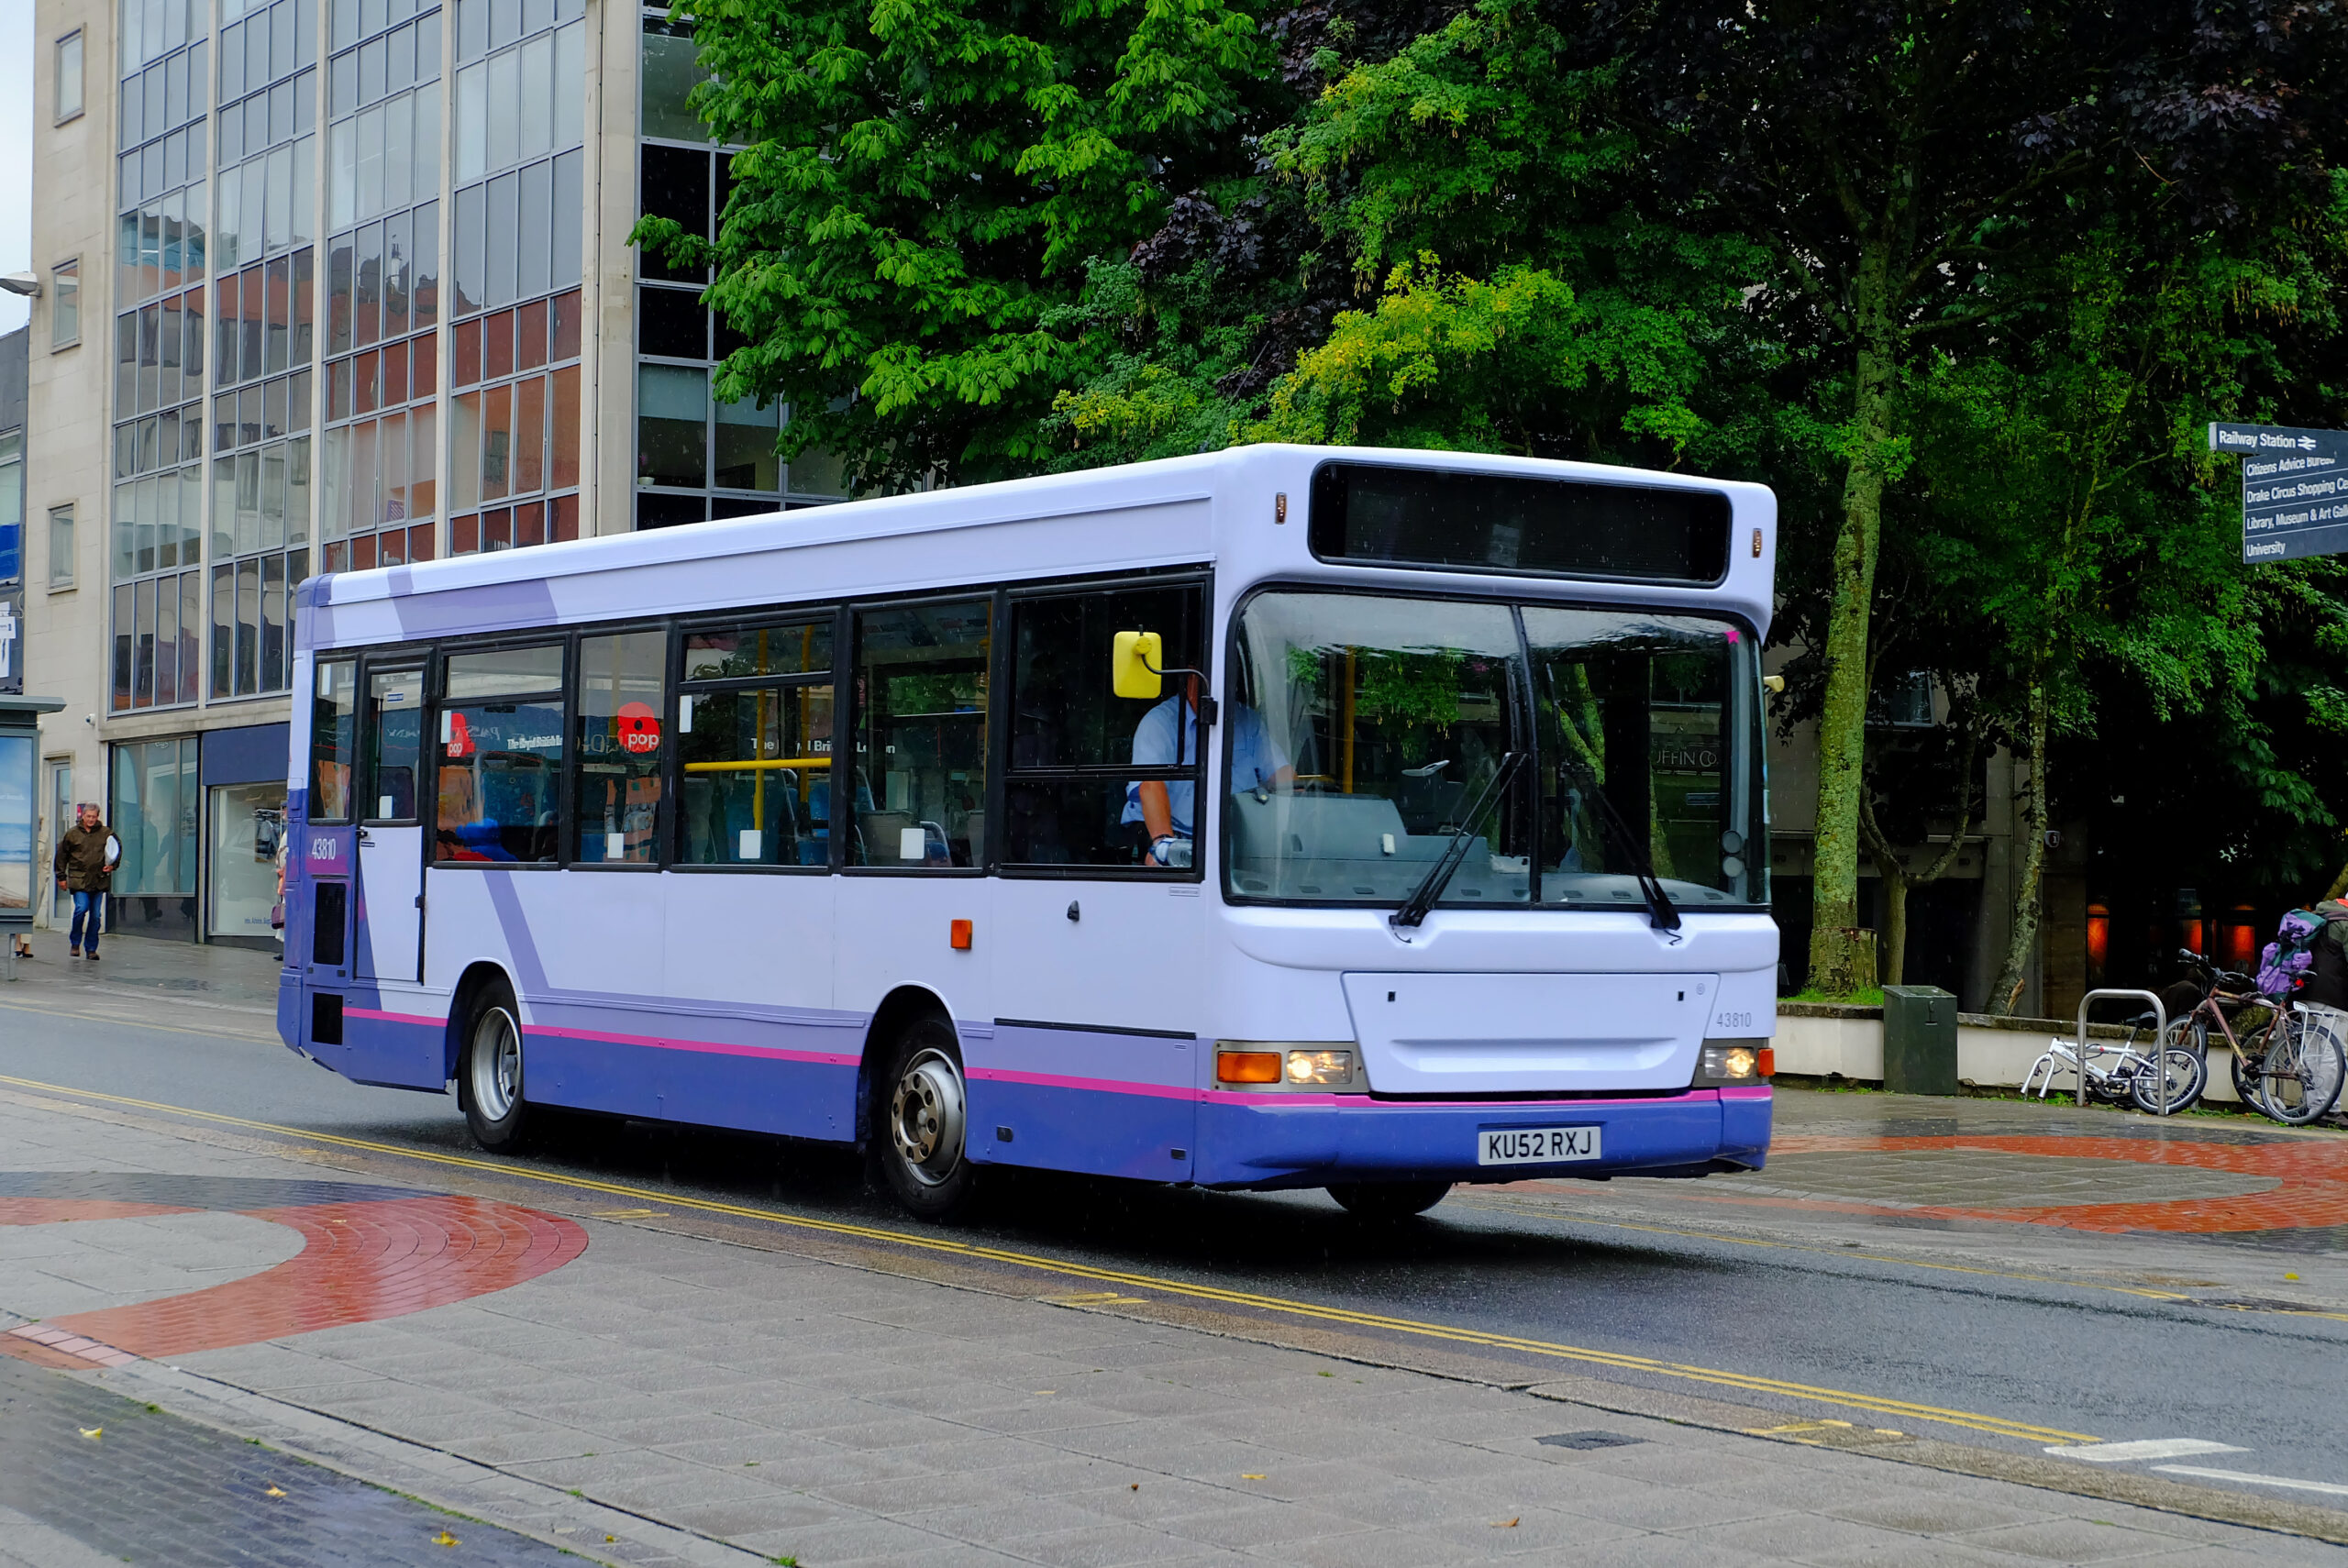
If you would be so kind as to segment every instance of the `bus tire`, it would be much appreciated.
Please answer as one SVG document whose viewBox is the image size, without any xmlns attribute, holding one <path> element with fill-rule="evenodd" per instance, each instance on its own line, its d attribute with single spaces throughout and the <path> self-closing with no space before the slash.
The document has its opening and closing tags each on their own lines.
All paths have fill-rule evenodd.
<svg viewBox="0 0 2348 1568">
<path fill-rule="evenodd" d="M 976 1172 L 967 1152 L 968 1102 L 962 1062 L 956 1032 L 944 1019 L 930 1014 L 912 1021 L 896 1041 L 874 1100 L 873 1146 L 888 1187 L 900 1204 L 917 1218 L 938 1222 L 951 1220 L 968 1208 L 976 1184 Z"/>
<path fill-rule="evenodd" d="M 1344 1184 L 1332 1185 L 1326 1189 L 1331 1197 L 1352 1215 L 1367 1220 L 1396 1221 L 1423 1214 L 1441 1202 L 1454 1186 L 1451 1182 L 1429 1181 L 1420 1182 Z"/>
<path fill-rule="evenodd" d="M 493 1154 L 512 1154 L 523 1149 L 532 1116 L 525 1093 L 523 1039 L 512 989 L 501 979 L 475 988 L 467 1015 L 457 1074 L 459 1098 L 471 1135 L 483 1149 Z"/>
</svg>

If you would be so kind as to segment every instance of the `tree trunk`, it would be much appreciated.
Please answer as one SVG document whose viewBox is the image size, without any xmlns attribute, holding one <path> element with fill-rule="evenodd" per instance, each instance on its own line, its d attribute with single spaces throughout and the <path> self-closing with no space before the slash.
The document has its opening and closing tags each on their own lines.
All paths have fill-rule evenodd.
<svg viewBox="0 0 2348 1568">
<path fill-rule="evenodd" d="M 2002 1016 L 2013 1015 L 2026 977 L 2029 959 L 2037 941 L 2046 845 L 2048 691 L 2043 676 L 2032 680 L 2027 692 L 2027 723 L 2030 774 L 2022 802 L 2021 860 L 2015 886 L 2010 942 L 2006 958 L 1988 1002 L 1990 1012 Z"/>
<path fill-rule="evenodd" d="M 1907 931 L 1907 909 L 1910 888 L 1908 877 L 1895 872 L 1883 878 L 1886 916 L 1883 937 L 1884 957 L 1881 984 L 1888 986 L 1904 984 L 1904 952 Z"/>
<path fill-rule="evenodd" d="M 1814 844 L 1813 903 L 1809 985 L 1829 995 L 1848 995 L 1861 988 L 1873 966 L 1868 937 L 1857 930 L 1859 814 L 1868 682 L 1867 648 L 1888 448 L 1892 445 L 1898 326 L 1892 318 L 1887 242 L 1871 238 L 1855 281 L 1855 315 L 1859 327 L 1854 414 L 1856 439 L 1848 461 L 1841 522 L 1833 556 L 1831 604 L 1824 651 L 1825 693 L 1818 727 L 1819 778 Z"/>
</svg>

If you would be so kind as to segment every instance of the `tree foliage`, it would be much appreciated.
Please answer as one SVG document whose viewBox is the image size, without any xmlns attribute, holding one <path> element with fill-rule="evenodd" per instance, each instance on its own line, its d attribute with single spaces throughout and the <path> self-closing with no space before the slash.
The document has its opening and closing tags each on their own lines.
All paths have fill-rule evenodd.
<svg viewBox="0 0 2348 1568">
<path fill-rule="evenodd" d="M 1908 786 L 1868 791 L 1867 770 L 1931 772 L 1870 743 L 1867 715 L 1891 674 L 1930 668 L 1961 699 L 1966 743 L 2024 756 L 2033 835 L 2068 812 L 2141 833 L 2135 801 L 2187 799 L 2221 863 L 2279 834 L 2291 867 L 2341 858 L 2348 741 L 2342 569 L 2241 566 L 2231 467 L 2200 448 L 2209 418 L 2348 423 L 2336 296 L 2348 259 L 2348 188 L 2335 166 L 2348 122 L 2348 13 L 2333 0 L 2159 0 L 2048 6 L 1982 0 L 1026 0 L 980 8 L 963 0 L 719 0 L 692 13 L 709 83 L 695 104 L 736 154 L 723 225 L 712 239 L 647 220 L 637 237 L 716 269 L 708 299 L 747 339 L 719 372 L 717 393 L 787 401 L 786 450 L 830 449 L 860 489 L 950 483 L 1281 439 L 1490 450 L 1695 469 L 1769 482 L 1780 496 L 1781 639 L 1797 648 L 1787 716 L 1818 720 L 1822 759 L 1812 984 L 1854 980 L 1860 859 L 1931 815 Z M 2096 745 L 2138 756 L 2163 783 L 2131 792 L 2064 782 Z M 2147 750 L 2212 732 L 2228 740 L 2184 768 Z"/>
<path fill-rule="evenodd" d="M 714 263 L 717 277 L 706 297 L 749 342 L 728 356 L 717 383 L 720 397 L 781 399 L 792 408 L 789 452 L 814 444 L 840 455 L 856 484 L 885 488 L 1032 470 L 1052 455 L 1041 427 L 1057 392 L 1084 373 L 1094 348 L 1075 313 L 1092 261 L 1122 252 L 1159 227 L 1177 195 L 1245 172 L 1244 134 L 1281 99 L 1257 15 L 1240 0 L 1036 0 L 981 6 L 958 0 L 816 0 L 783 6 L 759 0 L 716 0 L 692 7 L 694 36 L 711 79 L 694 91 L 694 106 L 722 140 L 744 148 L 732 160 L 732 190 L 714 241 L 648 218 L 635 235 L 681 264 Z"/>
</svg>

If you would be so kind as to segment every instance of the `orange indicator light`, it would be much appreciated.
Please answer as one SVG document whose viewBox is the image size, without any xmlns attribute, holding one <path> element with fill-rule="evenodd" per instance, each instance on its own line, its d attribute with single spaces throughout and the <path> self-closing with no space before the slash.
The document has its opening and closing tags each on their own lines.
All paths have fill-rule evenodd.
<svg viewBox="0 0 2348 1568">
<path fill-rule="evenodd" d="M 1250 1084 L 1276 1084 L 1281 1081 L 1281 1058 L 1278 1052 L 1224 1052 L 1218 1054 L 1216 1075 L 1219 1082 Z"/>
<path fill-rule="evenodd" d="M 950 922 L 949 930 L 949 946 L 958 951 L 969 951 L 973 945 L 973 922 L 967 919 L 957 919 Z"/>
</svg>

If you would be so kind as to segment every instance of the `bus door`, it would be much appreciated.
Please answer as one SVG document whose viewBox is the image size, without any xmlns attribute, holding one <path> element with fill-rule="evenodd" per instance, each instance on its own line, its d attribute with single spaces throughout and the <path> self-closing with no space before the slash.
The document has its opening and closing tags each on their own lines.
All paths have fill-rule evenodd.
<svg viewBox="0 0 2348 1568">
<path fill-rule="evenodd" d="M 417 809 L 424 726 L 424 672 L 420 668 L 389 668 L 371 667 L 367 673 L 362 755 L 367 760 L 366 786 L 357 798 L 360 910 L 355 963 L 360 982 L 405 988 L 421 983 L 423 832 Z"/>
</svg>

